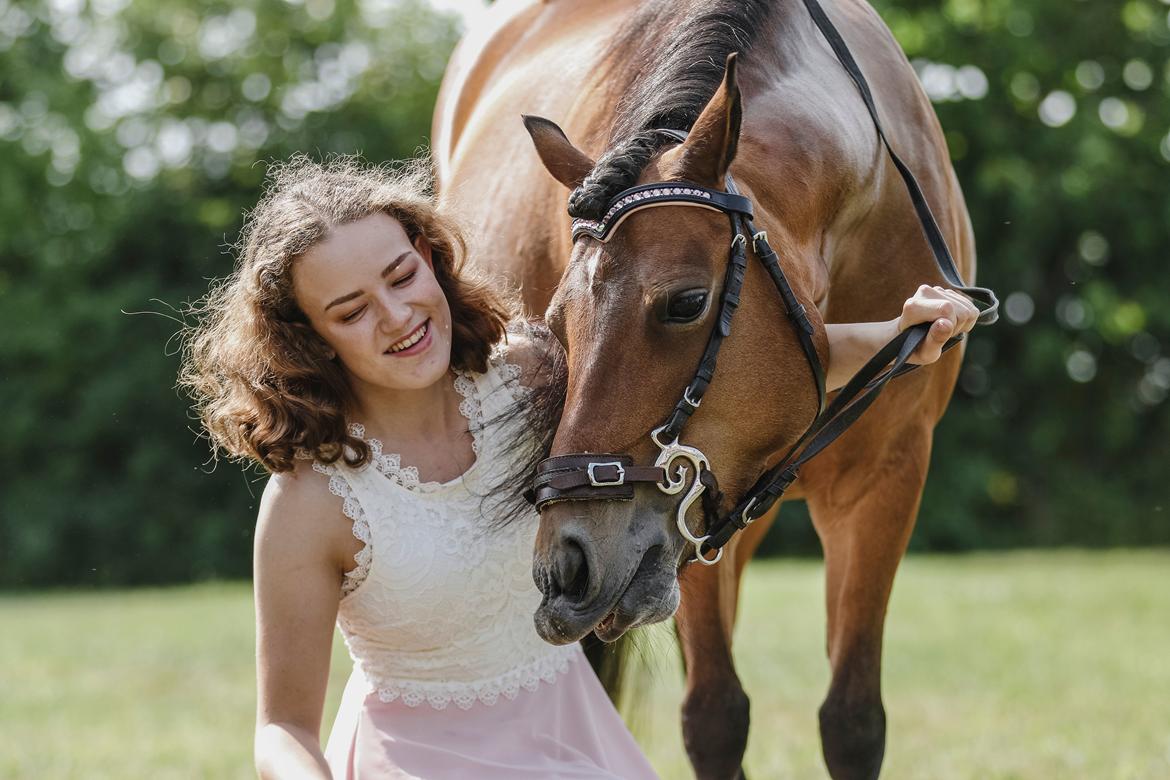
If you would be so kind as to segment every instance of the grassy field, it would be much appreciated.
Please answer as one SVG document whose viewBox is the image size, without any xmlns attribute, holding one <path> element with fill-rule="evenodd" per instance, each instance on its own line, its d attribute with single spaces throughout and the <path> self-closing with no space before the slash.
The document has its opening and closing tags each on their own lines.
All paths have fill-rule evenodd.
<svg viewBox="0 0 1170 780">
<path fill-rule="evenodd" d="M 884 778 L 1170 778 L 1170 552 L 1053 553 L 910 558 L 902 566 L 887 622 L 884 689 L 890 725 Z M 254 707 L 252 607 L 246 582 L 165 589 L 0 597 L 0 778 L 244 778 L 253 776 L 250 757 Z M 789 560 L 754 564 L 747 580 L 736 649 L 740 673 L 753 702 L 747 769 L 751 778 L 824 778 L 814 714 L 827 685 L 820 565 Z M 649 638 L 650 691 L 635 731 L 664 779 L 689 777 L 676 720 L 682 678 L 670 635 L 662 629 Z M 329 726 L 350 662 L 337 642 L 325 724 Z"/>
</svg>

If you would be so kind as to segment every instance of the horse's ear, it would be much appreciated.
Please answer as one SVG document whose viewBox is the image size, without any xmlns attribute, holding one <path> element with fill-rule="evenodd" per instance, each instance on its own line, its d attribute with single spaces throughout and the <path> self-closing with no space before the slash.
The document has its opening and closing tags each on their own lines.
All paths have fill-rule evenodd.
<svg viewBox="0 0 1170 780">
<path fill-rule="evenodd" d="M 683 176 L 697 183 L 720 187 L 736 153 L 742 118 L 741 99 L 736 77 L 737 54 L 733 52 L 727 58 L 723 81 L 692 127 L 686 140 L 680 150 L 678 161 Z"/>
<path fill-rule="evenodd" d="M 559 181 L 570 189 L 577 188 L 594 167 L 594 161 L 572 144 L 559 126 L 550 120 L 538 116 L 523 115 L 523 120 L 536 148 L 537 152 L 548 171 Z"/>
</svg>

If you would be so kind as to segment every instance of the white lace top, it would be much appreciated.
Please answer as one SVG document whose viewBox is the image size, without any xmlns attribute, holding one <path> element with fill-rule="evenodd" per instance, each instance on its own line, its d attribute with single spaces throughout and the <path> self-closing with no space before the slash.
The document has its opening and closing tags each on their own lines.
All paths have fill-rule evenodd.
<svg viewBox="0 0 1170 780">
<path fill-rule="evenodd" d="M 498 349 L 484 374 L 459 374 L 454 385 L 464 398 L 459 410 L 469 420 L 477 460 L 463 475 L 446 483 L 420 482 L 417 468 L 402 465 L 399 455 L 385 452 L 378 439 L 365 439 L 363 426 L 351 423 L 350 432 L 370 444 L 373 461 L 360 468 L 314 462 L 314 469 L 329 476 L 329 489 L 343 500 L 343 511 L 353 522 L 353 534 L 366 545 L 355 557 L 357 565 L 345 578 L 337 622 L 353 659 L 383 701 L 399 699 L 413 707 L 425 702 L 438 709 L 452 702 L 465 710 L 477 702 L 492 705 L 501 696 L 513 699 L 521 688 L 533 690 L 543 681 L 551 682 L 581 655 L 578 646 L 553 647 L 538 637 L 532 618 L 541 597 L 530 575 L 538 515 L 528 507 L 502 527 L 493 526 L 483 511 L 492 505 L 492 494 L 516 456 L 508 451 L 527 433 L 511 424 L 492 424 L 493 419 L 522 392 L 519 367 L 507 363 Z"/>
</svg>

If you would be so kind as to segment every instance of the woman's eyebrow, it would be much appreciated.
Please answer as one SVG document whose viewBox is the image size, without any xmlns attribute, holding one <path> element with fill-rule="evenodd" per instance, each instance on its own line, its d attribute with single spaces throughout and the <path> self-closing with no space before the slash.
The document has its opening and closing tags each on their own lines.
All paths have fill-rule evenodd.
<svg viewBox="0 0 1170 780">
<path fill-rule="evenodd" d="M 403 262 L 412 254 L 413 250 L 407 250 L 401 254 L 381 271 L 380 277 L 385 278 L 390 274 Z M 344 303 L 362 294 L 360 290 L 339 297 L 334 300 L 325 306 L 325 311 L 336 305 Z"/>
</svg>

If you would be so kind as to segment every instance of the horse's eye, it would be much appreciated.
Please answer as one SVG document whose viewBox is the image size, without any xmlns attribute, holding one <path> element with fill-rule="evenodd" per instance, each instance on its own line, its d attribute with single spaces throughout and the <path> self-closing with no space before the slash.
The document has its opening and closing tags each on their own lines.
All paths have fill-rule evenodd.
<svg viewBox="0 0 1170 780">
<path fill-rule="evenodd" d="M 700 289 L 695 290 L 687 290 L 672 297 L 668 303 L 666 321 L 684 323 L 694 321 L 705 311 L 707 299 L 707 291 Z"/>
</svg>

